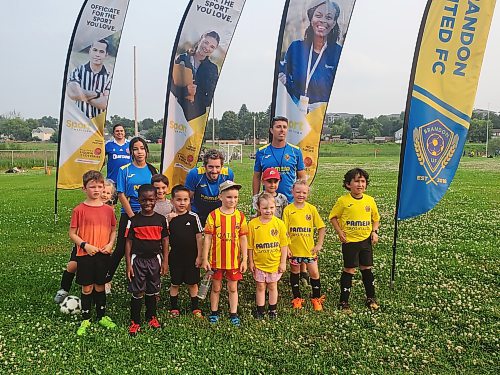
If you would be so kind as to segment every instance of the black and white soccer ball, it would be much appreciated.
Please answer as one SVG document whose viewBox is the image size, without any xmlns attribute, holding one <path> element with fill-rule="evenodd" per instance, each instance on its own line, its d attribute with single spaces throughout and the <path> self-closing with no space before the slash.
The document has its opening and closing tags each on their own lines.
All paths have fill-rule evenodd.
<svg viewBox="0 0 500 375">
<path fill-rule="evenodd" d="M 80 314 L 81 312 L 81 301 L 79 297 L 75 296 L 67 296 L 62 302 L 60 305 L 60 311 L 65 314 Z"/>
</svg>

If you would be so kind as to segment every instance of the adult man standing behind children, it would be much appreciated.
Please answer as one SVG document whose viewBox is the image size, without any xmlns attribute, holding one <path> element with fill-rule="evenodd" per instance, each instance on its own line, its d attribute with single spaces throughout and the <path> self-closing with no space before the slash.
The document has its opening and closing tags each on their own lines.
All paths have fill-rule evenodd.
<svg viewBox="0 0 500 375">
<path fill-rule="evenodd" d="M 83 321 L 77 331 L 77 336 L 85 335 L 87 329 L 90 325 L 90 313 L 92 302 L 95 302 L 97 320 L 101 326 L 112 330 L 116 325 L 106 314 L 106 296 L 104 290 L 105 280 L 111 254 L 116 236 L 116 220 L 114 211 L 110 206 L 103 203 L 101 199 L 101 195 L 104 189 L 104 178 L 99 171 L 90 170 L 83 175 L 83 189 L 87 196 L 86 200 L 74 208 L 71 218 L 69 237 L 77 247 L 77 269 L 76 282 L 82 286 L 81 298 L 82 314 Z"/>
<path fill-rule="evenodd" d="M 221 206 L 221 202 L 219 198 L 219 185 L 228 180 L 234 180 L 234 172 L 228 167 L 223 167 L 224 161 L 224 156 L 219 150 L 211 149 L 204 154 L 203 161 L 203 167 L 198 167 L 191 170 L 186 177 L 185 186 L 190 190 L 191 206 L 192 211 L 198 214 L 203 227 L 206 222 L 209 213 Z"/>
</svg>

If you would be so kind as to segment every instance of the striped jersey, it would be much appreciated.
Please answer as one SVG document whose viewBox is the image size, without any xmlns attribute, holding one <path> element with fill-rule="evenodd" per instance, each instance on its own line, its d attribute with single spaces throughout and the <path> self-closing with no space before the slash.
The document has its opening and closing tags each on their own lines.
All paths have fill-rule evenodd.
<svg viewBox="0 0 500 375">
<path fill-rule="evenodd" d="M 129 220 L 125 235 L 127 239 L 132 240 L 132 253 L 143 258 L 152 258 L 161 253 L 162 249 L 162 239 L 168 237 L 167 223 L 164 216 L 154 212 L 152 216 L 146 216 L 139 212 Z"/>
<path fill-rule="evenodd" d="M 209 253 L 209 261 L 212 268 L 217 269 L 238 269 L 240 264 L 240 237 L 244 236 L 248 234 L 248 226 L 244 214 L 237 209 L 231 214 L 223 214 L 219 208 L 209 213 L 204 231 L 207 234 L 212 235 L 212 244 Z"/>
<path fill-rule="evenodd" d="M 70 75 L 68 83 L 73 82 L 77 82 L 83 90 L 102 92 L 110 90 L 111 82 L 111 76 L 110 74 L 103 65 L 100 71 L 96 73 L 91 70 L 90 61 L 74 69 Z M 89 103 L 82 101 L 76 101 L 75 103 L 86 116 L 90 119 L 97 116 L 104 111 L 93 106 Z"/>
</svg>

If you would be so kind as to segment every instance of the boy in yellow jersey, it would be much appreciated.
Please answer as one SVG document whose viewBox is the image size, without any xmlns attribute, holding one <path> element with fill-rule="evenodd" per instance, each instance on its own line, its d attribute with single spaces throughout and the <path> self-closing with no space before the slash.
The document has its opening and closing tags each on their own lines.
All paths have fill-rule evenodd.
<svg viewBox="0 0 500 375">
<path fill-rule="evenodd" d="M 321 288 L 319 272 L 317 261 L 319 252 L 322 248 L 326 231 L 324 223 L 315 207 L 306 201 L 309 193 L 309 187 L 305 180 L 298 180 L 293 184 L 292 191 L 294 200 L 293 203 L 285 207 L 283 214 L 283 220 L 287 228 L 290 239 L 289 249 L 291 253 L 290 262 L 291 267 L 290 280 L 293 296 L 292 304 L 295 309 L 301 309 L 304 301 L 301 297 L 299 284 L 300 276 L 300 264 L 305 263 L 310 276 L 310 282 L 312 289 L 312 297 L 311 301 L 315 311 L 321 311 L 325 297 L 321 295 Z M 317 244 L 314 243 L 314 230 L 316 227 L 318 234 Z"/>
<path fill-rule="evenodd" d="M 275 198 L 269 193 L 265 192 L 258 195 L 256 204 L 259 212 L 259 216 L 251 220 L 249 224 L 248 246 L 249 258 L 249 268 L 253 275 L 256 282 L 256 310 L 255 317 L 260 320 L 264 318 L 265 298 L 267 288 L 269 295 L 269 319 L 277 319 L 278 282 L 286 268 L 286 259 L 288 251 L 288 240 L 286 227 L 282 220 L 274 216 L 275 210 Z"/>
<path fill-rule="evenodd" d="M 242 274 L 247 270 L 247 239 L 248 227 L 245 215 L 236 208 L 238 202 L 239 192 L 242 186 L 230 180 L 228 180 L 219 185 L 219 196 L 222 206 L 209 213 L 204 231 L 205 234 L 201 268 L 214 271 L 212 287 L 210 296 L 211 312 L 209 319 L 209 323 L 217 323 L 219 319 L 219 313 L 218 308 L 220 293 L 222 286 L 222 276 L 226 277 L 229 296 L 230 318 L 231 323 L 236 326 L 240 326 L 240 319 L 237 314 L 238 300 L 237 282 L 242 279 Z"/>
<path fill-rule="evenodd" d="M 375 311 L 379 306 L 375 298 L 374 277 L 371 269 L 373 265 L 373 255 L 372 246 L 378 242 L 378 233 L 380 217 L 375 201 L 371 196 L 364 194 L 369 182 L 369 176 L 367 172 L 359 167 L 348 171 L 344 177 L 343 185 L 350 193 L 339 198 L 330 213 L 329 219 L 335 229 L 342 244 L 342 250 L 344 266 L 340 281 L 341 292 L 339 308 L 349 313 L 351 310 L 348 302 L 352 285 L 352 279 L 357 267 L 361 269 L 362 278 L 366 294 L 366 306 Z"/>
</svg>

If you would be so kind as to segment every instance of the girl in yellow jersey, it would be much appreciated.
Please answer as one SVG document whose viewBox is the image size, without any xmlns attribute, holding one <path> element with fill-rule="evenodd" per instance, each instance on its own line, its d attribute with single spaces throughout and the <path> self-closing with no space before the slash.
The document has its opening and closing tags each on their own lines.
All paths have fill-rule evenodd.
<svg viewBox="0 0 500 375">
<path fill-rule="evenodd" d="M 301 297 L 299 284 L 300 276 L 300 264 L 305 263 L 310 276 L 310 282 L 312 289 L 312 297 L 311 301 L 315 311 L 321 311 L 325 297 L 321 295 L 321 286 L 317 260 L 319 252 L 322 248 L 326 231 L 324 223 L 315 207 L 306 201 L 309 194 L 309 187 L 305 180 L 298 180 L 293 184 L 292 191 L 294 199 L 294 203 L 285 207 L 283 214 L 283 220 L 287 228 L 290 239 L 289 249 L 291 253 L 290 262 L 291 267 L 290 280 L 293 296 L 292 304 L 295 309 L 301 309 L 304 301 Z M 314 243 L 314 232 L 316 228 L 318 233 L 317 244 Z"/>
<path fill-rule="evenodd" d="M 274 197 L 269 193 L 264 192 L 259 195 L 257 199 L 257 208 L 259 212 L 259 216 L 251 220 L 249 224 L 248 243 L 248 248 L 249 268 L 253 275 L 256 282 L 256 310 L 255 317 L 258 319 L 264 319 L 265 299 L 266 288 L 269 294 L 269 318 L 274 320 L 277 316 L 277 311 L 278 289 L 277 284 L 283 273 L 286 269 L 286 259 L 288 251 L 288 240 L 286 227 L 283 221 L 274 216 L 276 206 Z"/>
</svg>

